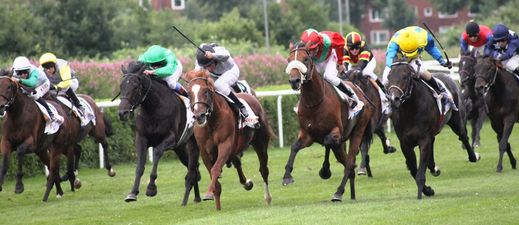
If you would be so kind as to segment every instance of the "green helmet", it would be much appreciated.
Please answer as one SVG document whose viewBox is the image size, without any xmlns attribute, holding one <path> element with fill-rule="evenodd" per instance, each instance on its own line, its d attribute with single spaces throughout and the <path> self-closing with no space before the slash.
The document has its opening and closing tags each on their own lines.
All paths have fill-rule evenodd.
<svg viewBox="0 0 519 225">
<path fill-rule="evenodd" d="M 144 63 L 149 63 L 147 64 L 156 63 L 165 60 L 166 60 L 166 49 L 158 45 L 154 45 L 150 47 L 149 47 L 145 53 L 144 53 L 142 58 L 143 58 Z"/>
</svg>

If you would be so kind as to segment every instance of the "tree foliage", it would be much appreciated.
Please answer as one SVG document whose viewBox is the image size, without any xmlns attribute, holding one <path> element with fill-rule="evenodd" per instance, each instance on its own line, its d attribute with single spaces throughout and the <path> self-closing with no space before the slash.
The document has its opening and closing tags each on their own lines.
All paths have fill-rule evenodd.
<svg viewBox="0 0 519 225">
<path fill-rule="evenodd" d="M 388 17 L 384 21 L 383 26 L 391 30 L 397 30 L 413 24 L 416 22 L 416 17 L 413 9 L 406 4 L 406 0 L 388 0 L 388 8 L 387 6 Z"/>
<path fill-rule="evenodd" d="M 494 0 L 490 1 L 476 0 L 431 0 L 432 4 L 436 8 L 440 11 L 449 13 L 453 13 L 466 7 L 472 12 L 477 13 L 482 15 L 479 16 L 485 16 L 489 14 L 497 8 L 505 4 L 511 0 Z"/>
</svg>

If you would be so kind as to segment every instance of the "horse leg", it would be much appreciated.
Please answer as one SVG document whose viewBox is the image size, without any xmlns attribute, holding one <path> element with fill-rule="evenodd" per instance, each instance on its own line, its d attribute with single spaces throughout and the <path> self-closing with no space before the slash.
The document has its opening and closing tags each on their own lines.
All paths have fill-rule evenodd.
<svg viewBox="0 0 519 225">
<path fill-rule="evenodd" d="M 337 189 L 336 193 L 332 197 L 331 201 L 335 202 L 338 201 L 342 201 L 342 197 L 345 190 L 345 188 L 344 187 L 350 174 L 346 174 L 348 170 L 346 170 L 346 155 L 345 144 L 343 143 L 338 144 L 340 145 L 331 146 L 331 148 L 337 160 L 343 165 L 344 169 L 344 175 L 341 181 L 341 183 Z"/>
<path fill-rule="evenodd" d="M 325 146 L 325 155 L 324 160 L 322 166 L 322 167 L 319 172 L 319 176 L 323 179 L 329 179 L 331 176 L 330 164 L 329 162 L 330 148 L 329 146 Z"/>
<path fill-rule="evenodd" d="M 208 189 L 208 193 L 213 193 L 215 201 L 216 209 L 221 211 L 221 205 L 220 198 L 222 190 L 221 185 L 218 180 L 219 175 L 220 176 L 223 166 L 231 154 L 233 145 L 233 138 L 229 138 L 224 142 L 218 144 L 218 155 L 216 160 L 211 170 L 211 183 Z"/>
<path fill-rule="evenodd" d="M 111 161 L 108 153 L 109 151 L 109 145 L 105 137 L 102 140 L 97 143 L 100 143 L 103 148 L 104 161 L 105 167 L 107 171 L 107 175 L 111 177 L 113 177 L 116 175 L 116 171 L 114 170 L 110 161 Z"/>
<path fill-rule="evenodd" d="M 310 145 L 312 141 L 309 135 L 300 135 L 298 139 L 293 145 L 292 143 L 290 155 L 285 167 L 285 175 L 284 173 L 282 185 L 286 186 L 294 182 L 294 180 L 291 174 L 292 170 L 293 170 L 293 166 L 295 159 L 296 156 L 299 150 L 306 147 Z"/>
<path fill-rule="evenodd" d="M 2 161 L 2 165 L 0 169 L 0 193 L 2 190 L 2 188 L 7 171 L 9 164 L 10 154 L 12 150 L 11 143 L 5 139 L 5 134 L 1 141 Z"/>
<path fill-rule="evenodd" d="M 15 193 L 18 194 L 22 193 L 24 190 L 24 185 L 22 179 L 24 174 L 23 169 L 23 165 L 25 157 L 25 150 L 27 145 L 23 144 L 17 148 L 17 157 L 18 161 L 16 177 Z"/>
<path fill-rule="evenodd" d="M 516 160 L 511 150 L 511 147 L 509 143 L 507 145 L 506 152 L 510 160 L 511 165 L 512 169 L 516 169 Z"/>
<path fill-rule="evenodd" d="M 436 177 L 440 175 L 441 173 L 441 172 L 440 168 L 436 165 L 434 156 L 434 152 L 433 150 L 430 154 L 428 165 L 428 169 L 429 169 L 431 174 Z"/>
<path fill-rule="evenodd" d="M 516 118 L 512 116 L 506 116 L 502 122 L 502 132 L 499 138 L 499 159 L 498 164 L 496 170 L 496 172 L 502 172 L 502 166 L 503 156 L 505 152 L 509 146 L 509 142 L 508 141 L 512 131 Z M 512 155 L 511 159 L 511 163 L 513 158 L 515 162 L 515 159 L 511 153 L 511 149 L 510 152 L 509 156 Z"/>
<path fill-rule="evenodd" d="M 456 134 L 457 134 L 459 140 L 461 141 L 467 152 L 469 161 L 472 162 L 476 162 L 480 159 L 480 155 L 474 151 L 474 150 L 470 144 L 468 139 L 466 126 L 465 125 L 463 121 L 464 121 L 459 112 L 453 111 L 450 119 L 448 122 L 448 124 L 452 131 Z"/>
<path fill-rule="evenodd" d="M 484 122 L 487 117 L 484 107 L 479 107 L 477 114 L 476 119 L 473 120 L 473 124 L 472 125 L 473 129 L 472 133 L 473 132 L 472 136 L 473 140 L 472 144 L 473 148 L 476 148 L 480 146 L 480 132 L 484 123 Z"/>
<path fill-rule="evenodd" d="M 143 137 L 139 135 L 136 135 L 136 141 L 135 139 L 136 147 L 137 163 L 135 175 L 134 184 L 130 193 L 129 193 L 125 199 L 126 202 L 136 201 L 137 200 L 137 196 L 139 193 L 139 187 L 141 178 L 144 172 L 146 159 L 147 144 L 147 140 Z"/>
<path fill-rule="evenodd" d="M 63 196 L 63 190 L 62 192 L 59 180 L 59 158 L 60 154 L 59 150 L 55 147 L 51 147 L 49 151 L 50 154 L 49 175 L 47 179 L 46 190 L 43 197 L 42 201 L 46 202 L 48 199 L 48 197 L 53 186 L 55 183 L 58 194 L 57 197 L 61 197 L 62 194 Z"/>
<path fill-rule="evenodd" d="M 400 144 L 401 150 L 406 160 L 406 165 L 412 177 L 416 182 L 417 166 L 416 155 L 414 151 L 414 145 L 413 147 L 410 143 L 403 141 L 401 141 Z"/>
<path fill-rule="evenodd" d="M 368 151 L 369 149 L 369 143 L 368 143 L 365 141 L 364 140 L 361 144 L 360 148 L 361 154 L 361 162 L 360 166 L 358 170 L 358 175 L 368 175 L 368 177 L 372 177 L 371 168 L 370 170 L 369 160 L 370 160 Z"/>
<path fill-rule="evenodd" d="M 434 190 L 430 187 L 426 185 L 426 179 L 425 172 L 431 157 L 431 152 L 435 150 L 433 147 L 435 138 L 431 137 L 424 140 L 420 141 L 419 145 L 420 151 L 420 158 L 418 168 L 416 175 L 416 183 L 418 188 L 417 199 L 422 199 L 422 193 L 427 196 L 431 196 L 434 195 Z"/>
<path fill-rule="evenodd" d="M 383 147 L 383 151 L 385 154 L 392 153 L 396 152 L 396 148 L 392 146 L 384 131 L 382 126 L 378 126 L 380 127 L 376 128 L 374 132 L 375 132 L 380 139 Z"/>
<path fill-rule="evenodd" d="M 160 158 L 162 157 L 165 149 L 163 148 L 162 144 L 152 149 L 154 150 L 153 151 L 153 162 L 152 169 L 150 175 L 150 179 L 147 188 L 146 192 L 146 196 L 152 197 L 156 196 L 157 192 L 157 187 L 156 182 L 155 182 L 158 176 L 157 175 L 157 171 Z"/>
<path fill-rule="evenodd" d="M 188 152 L 188 172 L 185 179 L 185 191 L 181 206 L 187 205 L 187 203 L 191 189 L 194 187 L 195 202 L 200 202 L 201 200 L 198 185 L 198 175 L 199 177 L 198 165 L 199 151 L 197 147 L 194 137 L 186 144 L 186 149 Z"/>
<path fill-rule="evenodd" d="M 269 174 L 268 161 L 268 152 L 267 152 L 269 140 L 270 139 L 267 133 L 267 131 L 266 130 L 264 135 L 261 135 L 264 137 L 263 140 L 258 140 L 252 143 L 253 146 L 256 153 L 258 157 L 259 163 L 259 170 L 264 182 L 264 200 L 266 204 L 270 206 L 271 205 L 272 197 L 269 188 L 269 183 L 268 178 Z"/>
<path fill-rule="evenodd" d="M 243 186 L 245 190 L 249 191 L 250 190 L 253 188 L 253 184 L 252 180 L 246 178 L 246 177 L 243 172 L 241 160 L 239 156 L 234 154 L 233 153 L 230 157 L 230 159 L 232 162 L 232 163 L 236 169 L 237 173 L 238 173 L 239 181 Z"/>
<path fill-rule="evenodd" d="M 75 181 L 76 179 L 74 171 L 76 167 L 75 165 L 76 161 L 75 154 L 75 146 L 71 146 L 73 147 L 69 147 L 66 152 L 67 160 L 67 171 L 65 176 L 68 177 L 69 183 L 70 181 L 71 191 L 74 192 L 75 190 Z M 61 178 L 60 181 L 61 183 Z"/>
</svg>

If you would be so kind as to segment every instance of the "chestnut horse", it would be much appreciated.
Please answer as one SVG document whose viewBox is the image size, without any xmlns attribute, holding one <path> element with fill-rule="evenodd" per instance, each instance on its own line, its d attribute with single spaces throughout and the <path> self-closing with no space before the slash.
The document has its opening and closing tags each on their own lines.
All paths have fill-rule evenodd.
<svg viewBox="0 0 519 225">
<path fill-rule="evenodd" d="M 293 178 L 291 174 L 295 158 L 299 150 L 309 146 L 315 142 L 325 146 L 326 154 L 331 149 L 337 159 L 344 167 L 344 176 L 331 201 L 342 201 L 342 196 L 345 189 L 346 182 L 350 179 L 350 196 L 352 200 L 355 199 L 355 183 L 354 185 L 355 174 L 354 170 L 355 164 L 355 158 L 359 150 L 361 143 L 366 143 L 371 142 L 372 135 L 374 127 L 371 127 L 370 119 L 373 115 L 374 110 L 373 106 L 369 104 L 365 104 L 361 112 L 355 117 L 352 120 L 348 119 L 350 106 L 347 102 L 342 100 L 336 92 L 330 83 L 324 81 L 317 69 L 311 58 L 315 53 L 310 51 L 309 46 L 314 43 L 299 42 L 295 46 L 291 45 L 286 71 L 290 77 L 289 81 L 293 90 L 300 90 L 300 101 L 297 114 L 298 116 L 300 127 L 298 138 L 295 143 L 292 144 L 289 158 L 285 167 L 285 173 L 283 179 L 283 185 L 287 185 L 294 182 Z M 366 102 L 361 90 L 350 83 L 346 82 L 356 93 L 361 101 Z M 344 149 L 344 142 L 349 138 L 349 151 L 347 155 Z M 321 171 L 330 166 L 323 163 L 323 167 L 320 172 L 321 177 L 323 177 Z"/>
<path fill-rule="evenodd" d="M 476 91 L 484 98 L 485 106 L 488 110 L 488 116 L 490 120 L 492 128 L 496 132 L 499 145 L 499 160 L 496 168 L 496 172 L 502 172 L 503 166 L 502 167 L 503 156 L 506 150 L 511 163 L 512 169 L 516 169 L 516 160 L 512 153 L 511 147 L 508 141 L 515 123 L 519 122 L 519 82 L 515 76 L 504 69 L 501 62 L 495 60 L 490 57 L 478 57 L 478 63 L 475 67 L 475 74 L 476 78 L 475 85 Z"/>
<path fill-rule="evenodd" d="M 15 193 L 21 193 L 25 189 L 22 181 L 23 173 L 22 169 L 25 153 L 35 153 L 45 165 L 49 167 L 49 175 L 47 179 L 46 190 L 44 194 L 43 201 L 47 201 L 50 191 L 55 183 L 58 197 L 63 196 L 63 191 L 60 185 L 59 170 L 59 159 L 61 154 L 66 154 L 68 159 L 67 174 L 72 181 L 76 178 L 72 170 L 74 161 L 74 146 L 76 142 L 73 141 L 79 131 L 79 127 L 75 127 L 71 120 L 67 118 L 67 113 L 55 102 L 50 102 L 57 110 L 59 114 L 65 118 L 64 122 L 56 133 L 50 135 L 44 134 L 45 124 L 45 120 L 40 111 L 35 101 L 28 96 L 28 92 L 22 88 L 18 81 L 3 75 L 0 79 L 0 114 L 5 115 L 2 126 L 2 133 L 1 148 L 3 160 L 0 175 L 0 188 L 3 183 L 9 162 L 9 155 L 15 149 L 18 157 L 18 168 Z M 72 191 L 75 186 L 71 185 Z"/>
<path fill-rule="evenodd" d="M 407 166 L 411 175 L 415 179 L 418 189 L 417 198 L 422 199 L 422 193 L 428 196 L 434 196 L 434 191 L 430 186 L 426 186 L 426 179 L 425 172 L 427 167 L 434 176 L 440 175 L 440 169 L 436 165 L 434 159 L 434 145 L 435 137 L 441 130 L 446 122 L 466 148 L 468 156 L 470 162 L 475 162 L 479 160 L 479 154 L 474 152 L 469 142 L 465 125 L 465 110 L 463 106 L 459 104 L 461 101 L 460 90 L 456 83 L 449 77 L 443 74 L 433 74 L 433 76 L 441 80 L 452 94 L 455 103 L 458 105 L 459 111 L 450 110 L 442 116 L 440 115 L 435 97 L 434 98 L 429 87 L 419 78 L 417 78 L 416 72 L 408 63 L 405 58 L 393 63 L 391 70 L 388 76 L 388 91 L 393 109 L 391 119 L 396 133 L 400 141 L 401 150 L 405 157 Z M 419 146 L 420 151 L 419 164 L 418 168 L 414 150 L 415 146 Z"/>
<path fill-rule="evenodd" d="M 141 108 L 136 118 L 136 133 L 135 140 L 137 160 L 134 183 L 131 191 L 124 200 L 127 202 L 136 201 L 139 190 L 140 181 L 143 174 L 146 161 L 146 152 L 149 147 L 153 147 L 153 165 L 146 193 L 147 196 L 152 197 L 157 194 L 157 188 L 156 184 L 158 163 L 160 159 L 166 150 L 173 149 L 176 153 L 180 161 L 188 170 L 185 179 L 185 192 L 181 205 L 186 206 L 190 191 L 194 187 L 195 202 L 201 202 L 198 185 L 199 176 L 198 165 L 199 152 L 191 129 L 184 130 L 187 126 L 188 120 L 186 112 L 188 109 L 183 102 L 163 81 L 144 74 L 142 73 L 146 67 L 142 62 L 133 61 L 129 63 L 128 68 L 122 68 L 123 78 L 120 85 L 121 97 L 121 102 L 119 106 L 119 118 L 123 121 L 127 121 L 137 107 Z"/>
<path fill-rule="evenodd" d="M 186 72 L 185 78 L 189 83 L 188 90 L 191 102 L 191 106 L 196 122 L 194 129 L 194 133 L 200 150 L 202 159 L 211 177 L 211 182 L 206 193 L 203 198 L 205 200 L 215 200 L 216 209 L 221 211 L 221 204 L 220 199 L 222 188 L 218 179 L 221 173 L 223 165 L 229 160 L 231 160 L 238 173 L 240 182 L 246 190 L 251 190 L 253 186 L 252 181 L 246 178 L 243 173 L 240 156 L 243 151 L 252 145 L 259 159 L 260 171 L 265 186 L 264 199 L 266 204 L 270 205 L 272 198 L 269 189 L 269 185 L 268 178 L 269 174 L 268 163 L 268 155 L 267 151 L 270 139 L 272 135 L 272 131 L 268 123 L 266 114 L 259 102 L 254 96 L 247 93 L 237 93 L 236 96 L 246 101 L 251 108 L 254 114 L 258 116 L 258 124 L 253 128 L 248 126 L 240 127 L 240 117 L 237 110 L 232 108 L 227 101 L 224 96 L 216 92 L 213 79 L 209 76 L 209 72 L 204 70 Z"/>
<path fill-rule="evenodd" d="M 472 147 L 475 148 L 479 147 L 480 143 L 480 132 L 482 128 L 483 124 L 487 117 L 487 114 L 485 106 L 484 99 L 480 95 L 476 93 L 475 86 L 475 82 L 474 69 L 477 62 L 476 57 L 477 51 L 472 51 L 465 54 L 460 57 L 459 66 L 459 72 L 461 83 L 462 93 L 462 97 L 467 113 L 467 120 L 470 120 L 471 124 L 471 129 Z"/>
</svg>

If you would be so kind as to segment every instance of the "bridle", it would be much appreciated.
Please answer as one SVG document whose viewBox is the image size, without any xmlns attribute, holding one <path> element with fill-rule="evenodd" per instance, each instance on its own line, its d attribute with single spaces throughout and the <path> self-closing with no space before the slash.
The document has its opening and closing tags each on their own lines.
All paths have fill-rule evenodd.
<svg viewBox="0 0 519 225">
<path fill-rule="evenodd" d="M 499 67 L 498 65 L 494 63 L 495 69 L 494 74 L 488 77 L 484 75 L 487 75 L 485 74 L 476 74 L 475 79 L 481 79 L 485 81 L 485 85 L 483 87 L 484 91 L 484 95 L 486 95 L 490 88 L 495 82 L 497 75 L 497 74 L 499 71 Z"/>
<path fill-rule="evenodd" d="M 401 104 L 402 104 L 411 97 L 414 85 L 412 85 L 412 82 L 413 78 L 417 72 L 410 66 L 408 62 L 404 61 L 398 61 L 400 62 L 395 62 L 390 66 L 392 67 L 398 65 L 406 65 L 410 68 L 411 72 L 411 73 L 406 79 L 406 90 L 402 90 L 399 86 L 395 85 L 390 85 L 388 89 L 388 93 L 391 93 L 391 90 L 395 90 L 399 92 L 400 94 L 399 100 Z"/>
<path fill-rule="evenodd" d="M 7 103 L 2 105 L 0 105 L 0 107 L 2 107 L 6 109 L 10 107 L 15 100 L 15 98 L 17 91 L 19 88 L 19 83 L 9 77 L 0 77 L 0 79 L 8 79 L 10 80 L 9 89 L 11 90 L 12 94 L 12 96 L 7 96 L 3 94 L 5 93 L 0 94 L 0 98 L 1 97 L 7 100 Z M 14 83 L 16 85 L 11 85 Z"/>
<path fill-rule="evenodd" d="M 194 112 L 194 109 L 195 105 L 200 104 L 206 106 L 207 111 L 204 114 L 208 117 L 210 116 L 213 111 L 214 105 L 213 96 L 215 92 L 214 89 L 209 88 L 209 82 L 207 77 L 196 77 L 191 80 L 188 84 L 189 90 L 193 89 L 192 88 L 192 85 L 197 81 L 201 81 L 205 83 L 205 85 L 209 91 L 205 92 L 206 97 L 207 101 L 194 101 L 197 99 L 190 99 L 191 104 L 190 105 L 192 111 Z"/>
<path fill-rule="evenodd" d="M 120 98 L 121 100 L 126 99 L 130 104 L 130 112 L 132 112 L 141 104 L 145 101 L 151 89 L 152 85 L 152 81 L 150 77 L 146 75 L 140 75 L 132 73 L 127 73 L 129 74 L 124 74 L 123 79 L 123 83 L 128 79 L 134 76 L 139 80 L 139 81 L 143 79 L 138 79 L 141 77 L 146 77 L 148 82 L 147 81 L 148 85 L 146 89 L 145 87 L 146 90 L 143 95 L 142 89 L 144 88 L 139 88 L 138 91 L 139 98 L 137 99 L 141 99 L 138 102 L 134 103 L 133 104 L 128 96 L 121 96 Z"/>
<path fill-rule="evenodd" d="M 459 72 L 460 77 L 462 85 L 467 85 L 473 81 L 475 81 L 475 76 L 472 75 L 475 73 L 470 73 L 467 68 L 467 66 L 462 66 L 461 64 L 462 60 L 467 59 L 469 59 L 466 61 L 470 61 L 473 62 L 471 67 L 475 66 L 476 62 L 476 58 L 475 58 L 471 56 L 461 56 L 460 63 L 460 68 L 462 68 Z"/>
<path fill-rule="evenodd" d="M 305 51 L 309 58 L 310 56 L 310 51 L 305 47 L 296 47 L 290 51 L 290 54 L 295 53 L 294 60 L 293 60 L 289 62 L 285 70 L 285 71 L 288 75 L 292 69 L 296 69 L 299 73 L 301 78 L 301 82 L 304 83 L 311 80 L 312 79 L 312 75 L 315 69 L 315 65 L 312 63 L 308 63 L 311 65 L 307 65 L 297 59 L 298 50 L 299 51 Z M 299 46 L 300 44 L 296 45 Z"/>
</svg>

